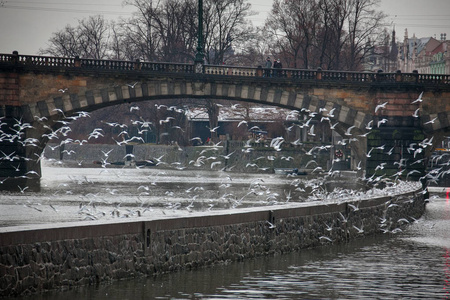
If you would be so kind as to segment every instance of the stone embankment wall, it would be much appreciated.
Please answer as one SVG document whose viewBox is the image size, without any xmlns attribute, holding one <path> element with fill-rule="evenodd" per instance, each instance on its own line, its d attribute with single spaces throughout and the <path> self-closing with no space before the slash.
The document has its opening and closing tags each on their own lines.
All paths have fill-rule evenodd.
<svg viewBox="0 0 450 300">
<path fill-rule="evenodd" d="M 182 218 L 133 221 L 107 224 L 86 222 L 56 224 L 43 227 L 13 227 L 0 229 L 0 296 L 10 296 L 35 293 L 51 289 L 60 289 L 126 278 L 152 275 L 231 261 L 236 261 L 259 256 L 291 252 L 305 248 L 321 246 L 331 243 L 343 243 L 356 238 L 379 233 L 383 230 L 392 230 L 402 225 L 399 219 L 406 218 L 412 221 L 411 217 L 418 218 L 423 214 L 425 207 L 424 195 L 420 190 L 397 196 L 377 198 L 346 203 L 324 204 L 320 202 L 295 204 L 234 211 L 202 213 Z M 359 206 L 355 211 L 349 204 Z"/>
</svg>

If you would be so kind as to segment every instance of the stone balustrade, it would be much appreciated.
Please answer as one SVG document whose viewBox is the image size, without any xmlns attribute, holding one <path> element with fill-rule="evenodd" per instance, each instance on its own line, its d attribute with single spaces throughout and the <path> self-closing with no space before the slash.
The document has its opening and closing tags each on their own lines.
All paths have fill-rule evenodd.
<svg viewBox="0 0 450 300">
<path fill-rule="evenodd" d="M 285 68 L 281 69 L 270 69 L 268 73 L 261 66 L 257 67 L 234 66 L 222 65 L 205 65 L 203 74 L 210 75 L 237 76 L 266 77 L 265 76 L 306 80 L 309 79 L 339 82 L 382 82 L 386 83 L 393 82 L 409 82 L 421 84 L 444 85 L 450 85 L 450 75 L 434 74 L 402 73 L 398 70 L 396 73 L 372 72 L 357 72 L 326 70 L 306 70 Z M 194 64 L 179 63 L 159 62 L 123 61 L 117 60 L 86 59 L 42 56 L 20 55 L 16 52 L 12 54 L 0 54 L 0 67 L 17 66 L 42 69 L 47 68 L 62 68 L 107 71 L 132 71 L 194 74 Z"/>
</svg>

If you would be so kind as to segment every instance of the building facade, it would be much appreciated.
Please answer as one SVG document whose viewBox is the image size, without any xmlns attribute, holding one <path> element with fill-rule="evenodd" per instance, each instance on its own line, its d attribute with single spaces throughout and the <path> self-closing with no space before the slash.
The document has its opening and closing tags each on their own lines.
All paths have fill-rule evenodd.
<svg viewBox="0 0 450 300">
<path fill-rule="evenodd" d="M 399 50 L 398 57 L 398 70 L 404 73 L 410 73 L 415 70 L 422 74 L 450 74 L 450 58 L 447 52 L 448 45 L 450 41 L 445 40 L 446 38 L 446 34 L 441 34 L 441 40 L 431 37 L 417 38 L 414 34 L 410 39 L 406 28 L 403 42 L 398 45 Z"/>
</svg>

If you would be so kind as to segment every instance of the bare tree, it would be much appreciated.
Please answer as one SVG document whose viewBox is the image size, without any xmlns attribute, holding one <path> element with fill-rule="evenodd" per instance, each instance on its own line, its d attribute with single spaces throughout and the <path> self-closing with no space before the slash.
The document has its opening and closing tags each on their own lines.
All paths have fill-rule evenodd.
<svg viewBox="0 0 450 300">
<path fill-rule="evenodd" d="M 378 40 L 384 28 L 384 24 L 385 14 L 375 9 L 375 7 L 379 4 L 380 0 L 348 0 L 349 6 L 349 15 L 347 21 L 348 33 L 346 47 L 346 69 L 351 70 L 357 70 L 368 51 L 366 44 L 369 39 Z"/>
<path fill-rule="evenodd" d="M 238 45 L 247 41 L 253 32 L 249 27 L 249 23 L 245 18 L 251 14 L 251 5 L 245 0 L 208 0 L 204 2 L 204 34 L 206 61 L 211 64 L 219 64 L 226 63 L 234 55 L 234 48 Z"/>
<path fill-rule="evenodd" d="M 101 15 L 96 16 L 92 16 L 86 19 L 79 21 L 79 43 L 83 52 L 83 56 L 92 58 L 97 59 L 102 59 L 107 57 L 108 50 L 109 46 L 109 36 L 110 26 Z"/>
<path fill-rule="evenodd" d="M 278 52 L 286 54 L 284 59 L 289 66 L 296 68 L 309 68 L 312 57 L 312 53 L 313 45 L 318 18 L 317 14 L 318 10 L 316 1 L 300 0 L 302 1 L 295 1 L 275 0 L 272 11 L 269 16 L 267 23 L 267 29 L 271 32 L 271 36 L 277 36 L 275 48 L 278 48 Z"/>
<path fill-rule="evenodd" d="M 79 20 L 78 26 L 74 27 L 67 25 L 64 29 L 57 32 L 49 39 L 50 44 L 48 48 L 39 50 L 41 54 L 48 54 L 56 56 L 63 56 L 70 57 L 79 56 L 84 58 L 103 59 L 108 57 L 110 25 L 102 16 L 98 15 L 96 16 L 91 16 L 85 19 Z"/>
<path fill-rule="evenodd" d="M 52 37 L 49 39 L 49 46 L 45 49 L 40 49 L 39 52 L 41 54 L 49 54 L 53 56 L 73 57 L 79 55 L 80 51 L 77 39 L 78 34 L 77 33 L 77 29 L 69 25 L 67 25 L 64 29 L 57 32 L 53 33 Z"/>
<path fill-rule="evenodd" d="M 264 65 L 267 55 L 270 55 L 270 46 L 268 42 L 268 39 L 264 38 L 264 33 L 262 28 L 258 28 L 250 27 L 248 31 L 249 33 L 246 41 L 240 43 L 241 46 L 234 52 L 234 56 L 230 57 L 227 61 L 228 64 L 234 65 L 251 66 L 255 66 Z"/>
<path fill-rule="evenodd" d="M 327 69 L 334 69 L 336 70 L 341 68 L 340 64 L 342 51 L 345 43 L 345 31 L 344 29 L 348 15 L 348 6 L 347 0 L 329 0 L 325 1 L 321 1 L 319 5 L 321 22 L 321 28 L 317 37 L 316 46 L 320 54 L 318 66 Z"/>
<path fill-rule="evenodd" d="M 366 54 L 366 43 L 368 39 L 377 40 L 383 28 L 384 14 L 376 10 L 377 5 L 381 0 L 302 0 L 298 1 L 286 0 L 275 0 L 270 15 L 266 22 L 266 28 L 272 37 L 276 37 L 272 45 L 273 49 L 282 56 L 289 67 L 301 68 L 321 67 L 338 69 L 357 70 Z"/>
<path fill-rule="evenodd" d="M 122 21 L 123 30 L 127 33 L 124 37 L 125 43 L 129 47 L 133 47 L 133 51 L 129 50 L 125 52 L 134 55 L 128 59 L 136 59 L 138 58 L 149 61 L 162 61 L 183 62 L 192 61 L 194 55 L 196 43 L 196 18 L 197 14 L 195 0 L 168 0 L 164 1 L 126 0 L 125 4 L 135 6 L 137 10 L 132 18 Z"/>
<path fill-rule="evenodd" d="M 131 60 L 140 59 L 148 61 L 153 61 L 157 60 L 157 48 L 160 41 L 160 36 L 156 31 L 152 31 L 153 27 L 154 7 L 154 1 L 138 0 L 127 0 L 123 2 L 127 5 L 134 6 L 137 10 L 130 19 L 122 20 L 121 26 L 124 33 L 122 42 L 127 48 L 122 49 L 126 57 Z M 159 5 L 160 1 L 157 1 L 156 5 Z"/>
<path fill-rule="evenodd" d="M 157 13 L 154 17 L 156 25 L 155 27 L 161 35 L 161 44 L 159 50 L 159 56 L 161 60 L 166 61 L 191 62 L 193 59 L 193 55 L 196 44 L 195 32 L 196 28 L 194 20 L 196 13 L 195 5 L 192 5 L 192 1 L 171 0 L 166 2 Z"/>
</svg>

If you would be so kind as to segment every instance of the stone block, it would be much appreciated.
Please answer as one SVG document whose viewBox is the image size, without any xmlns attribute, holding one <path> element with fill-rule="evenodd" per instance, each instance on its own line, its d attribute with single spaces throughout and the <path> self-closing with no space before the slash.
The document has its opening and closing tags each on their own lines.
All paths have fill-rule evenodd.
<svg viewBox="0 0 450 300">
<path fill-rule="evenodd" d="M 30 265 L 25 265 L 27 266 L 24 266 L 16 268 L 18 276 L 18 279 L 21 280 L 25 279 L 27 277 L 32 275 L 32 273 L 33 273 Z"/>
<path fill-rule="evenodd" d="M 2 291 L 6 291 L 11 290 L 12 286 L 16 285 L 16 281 L 14 276 L 8 275 L 3 275 L 5 276 L 0 276 L 0 295 Z"/>
</svg>

